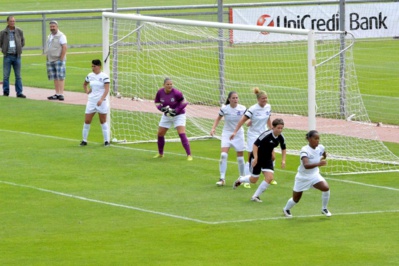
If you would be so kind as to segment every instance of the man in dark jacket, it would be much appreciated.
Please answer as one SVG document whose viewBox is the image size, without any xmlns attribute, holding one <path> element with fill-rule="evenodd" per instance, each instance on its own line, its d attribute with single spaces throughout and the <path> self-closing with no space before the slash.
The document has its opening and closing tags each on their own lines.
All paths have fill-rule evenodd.
<svg viewBox="0 0 399 266">
<path fill-rule="evenodd" d="M 13 67 L 15 76 L 15 87 L 16 93 L 18 98 L 26 98 L 23 92 L 21 73 L 21 60 L 22 48 L 25 44 L 25 40 L 23 35 L 23 31 L 19 28 L 15 27 L 15 19 L 12 15 L 7 18 L 7 27 L 0 32 L 0 45 L 3 55 L 3 96 L 9 96 L 9 79 L 11 70 L 11 66 Z"/>
</svg>

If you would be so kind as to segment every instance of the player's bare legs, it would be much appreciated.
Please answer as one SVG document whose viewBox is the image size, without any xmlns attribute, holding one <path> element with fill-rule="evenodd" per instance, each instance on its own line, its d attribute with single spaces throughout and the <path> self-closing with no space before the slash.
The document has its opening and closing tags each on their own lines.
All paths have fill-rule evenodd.
<svg viewBox="0 0 399 266">
<path fill-rule="evenodd" d="M 55 94 L 58 98 L 57 99 L 62 101 L 63 99 L 64 101 L 64 95 L 63 97 L 64 89 L 65 80 L 55 79 L 54 80 Z"/>
<path fill-rule="evenodd" d="M 61 95 L 63 95 L 64 91 L 64 88 L 65 80 L 54 80 L 54 82 L 56 94 Z"/>
</svg>

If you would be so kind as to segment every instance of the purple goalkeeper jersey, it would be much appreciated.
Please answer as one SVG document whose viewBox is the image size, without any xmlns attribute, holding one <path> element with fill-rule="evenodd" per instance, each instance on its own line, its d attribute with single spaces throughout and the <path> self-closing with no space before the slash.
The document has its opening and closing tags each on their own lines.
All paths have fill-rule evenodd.
<svg viewBox="0 0 399 266">
<path fill-rule="evenodd" d="M 185 100 L 183 94 L 178 90 L 174 88 L 172 88 L 171 92 L 167 94 L 164 89 L 165 88 L 162 88 L 158 90 L 158 91 L 155 98 L 155 104 L 158 104 L 157 107 L 159 110 L 163 107 L 169 106 L 171 109 L 175 109 L 177 115 L 186 113 L 185 112 L 185 108 L 188 104 Z"/>
</svg>

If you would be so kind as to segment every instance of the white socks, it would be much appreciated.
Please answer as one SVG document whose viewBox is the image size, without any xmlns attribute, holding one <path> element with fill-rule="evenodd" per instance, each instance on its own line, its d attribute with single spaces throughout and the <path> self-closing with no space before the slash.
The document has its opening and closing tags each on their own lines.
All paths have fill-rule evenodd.
<svg viewBox="0 0 399 266">
<path fill-rule="evenodd" d="M 86 142 L 87 142 L 88 137 L 90 129 L 91 124 L 88 124 L 84 123 L 82 134 L 83 139 L 82 140 Z M 109 142 L 108 137 L 108 124 L 106 123 L 102 124 L 101 125 L 102 131 L 104 139 L 104 142 L 107 141 Z"/>
<path fill-rule="evenodd" d="M 228 154 L 226 152 L 222 152 L 221 155 L 219 163 L 220 177 L 220 178 L 224 180 L 225 178 L 226 171 L 227 167 L 227 162 Z"/>
<path fill-rule="evenodd" d="M 329 203 L 330 193 L 330 189 L 329 191 L 323 192 L 322 193 L 322 209 L 327 209 L 328 201 Z"/>
<path fill-rule="evenodd" d="M 330 195 L 330 191 L 325 191 L 327 192 L 322 192 L 322 209 L 327 209 L 327 206 L 329 201 Z M 290 210 L 293 206 L 297 204 L 291 197 L 287 202 L 286 206 L 283 208 L 286 210 Z"/>
<path fill-rule="evenodd" d="M 237 158 L 239 172 L 239 175 L 242 176 L 246 175 L 245 170 L 245 166 L 244 157 L 242 156 L 238 157 Z"/>
<path fill-rule="evenodd" d="M 108 137 L 108 123 L 104 123 L 102 124 L 101 125 L 102 131 L 104 139 L 104 142 L 107 141 L 109 142 Z"/>
<path fill-rule="evenodd" d="M 227 171 L 227 165 L 228 153 L 224 152 L 221 152 L 220 160 L 219 163 L 220 177 L 221 179 L 225 179 L 226 169 Z M 238 167 L 240 177 L 245 175 L 245 164 L 244 159 L 241 155 L 240 157 L 237 157 Z"/>
<path fill-rule="evenodd" d="M 295 204 L 296 206 L 296 202 L 292 199 L 292 196 L 287 202 L 286 206 L 283 208 L 286 210 L 290 210 Z"/>
<path fill-rule="evenodd" d="M 262 182 L 257 189 L 253 196 L 253 198 L 258 197 L 268 188 L 270 184 L 268 183 L 264 180 Z"/>
<path fill-rule="evenodd" d="M 249 180 L 251 176 L 252 175 L 244 175 L 246 176 L 241 176 L 239 177 L 239 181 L 242 183 L 250 183 L 250 180 Z"/>
<path fill-rule="evenodd" d="M 86 142 L 87 142 L 88 135 L 90 130 L 90 124 L 86 124 L 84 123 L 82 134 L 83 139 L 82 140 Z"/>
<path fill-rule="evenodd" d="M 246 162 L 244 168 L 245 174 L 243 175 L 250 175 L 251 174 L 249 168 L 249 162 Z"/>
</svg>

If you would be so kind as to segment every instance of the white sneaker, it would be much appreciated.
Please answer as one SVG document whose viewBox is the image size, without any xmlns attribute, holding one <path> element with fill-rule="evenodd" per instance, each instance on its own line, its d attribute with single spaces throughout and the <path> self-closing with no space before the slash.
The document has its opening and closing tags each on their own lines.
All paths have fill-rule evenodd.
<svg viewBox="0 0 399 266">
<path fill-rule="evenodd" d="M 223 179 L 219 179 L 218 183 L 217 181 L 216 184 L 218 186 L 224 186 L 225 184 L 225 180 Z"/>
<path fill-rule="evenodd" d="M 252 197 L 251 200 L 252 201 L 261 203 L 263 201 L 258 197 Z"/>
<path fill-rule="evenodd" d="M 330 217 L 333 215 L 327 210 L 329 209 L 322 209 L 321 213 L 325 215 L 326 217 Z"/>
<path fill-rule="evenodd" d="M 290 210 L 283 209 L 283 214 L 284 212 L 285 217 L 290 218 L 292 218 L 292 214 L 291 214 Z"/>
</svg>

